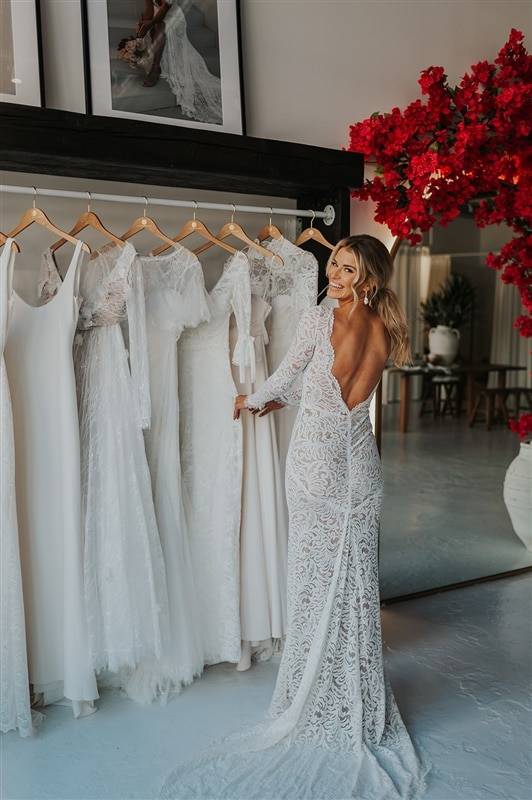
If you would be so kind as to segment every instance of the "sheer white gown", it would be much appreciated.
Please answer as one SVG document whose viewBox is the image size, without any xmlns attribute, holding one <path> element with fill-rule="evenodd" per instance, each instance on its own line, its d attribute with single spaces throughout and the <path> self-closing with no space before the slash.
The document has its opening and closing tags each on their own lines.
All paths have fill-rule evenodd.
<svg viewBox="0 0 532 800">
<path fill-rule="evenodd" d="M 164 19 L 164 23 L 166 39 L 161 59 L 161 77 L 166 80 L 176 99 L 176 103 L 189 118 L 200 122 L 222 124 L 223 120 L 222 112 L 221 83 L 220 79 L 209 71 L 204 59 L 191 43 L 188 37 L 186 18 L 177 0 L 167 0 L 171 5 Z M 156 12 L 160 9 L 155 5 Z"/>
<path fill-rule="evenodd" d="M 383 492 L 382 469 L 368 411 L 376 386 L 368 398 L 349 410 L 342 397 L 340 387 L 332 372 L 334 353 L 331 341 L 334 309 L 317 306 L 304 313 L 285 359 L 261 389 L 247 398 L 248 407 L 259 408 L 270 399 L 300 404 L 286 464 L 286 486 L 290 515 L 288 570 L 288 632 L 274 692 L 265 721 L 228 736 L 202 756 L 175 769 L 160 794 L 164 798 L 220 798 L 265 800 L 296 799 L 410 800 L 423 796 L 429 764 L 422 762 L 405 727 L 383 665 L 377 561 L 378 526 Z"/>
<path fill-rule="evenodd" d="M 81 304 L 74 353 L 80 425 L 82 516 L 84 539 L 84 582 L 91 660 L 95 669 L 114 672 L 135 667 L 143 660 L 161 657 L 163 637 L 168 634 L 166 578 L 164 562 L 157 526 L 142 430 L 150 425 L 149 380 L 142 267 L 133 244 L 127 242 L 122 248 L 110 243 L 94 253 L 81 272 Z M 49 250 L 43 254 L 43 268 L 48 277 L 43 285 L 43 293 L 54 292 L 54 266 Z M 127 320 L 129 335 L 129 361 L 120 323 Z"/>
<path fill-rule="evenodd" d="M 83 590 L 82 554 L 82 534 L 80 516 L 80 442 L 72 347 L 78 316 L 78 276 L 82 252 L 80 241 L 76 246 L 63 282 L 53 298 L 37 306 L 30 305 L 14 290 L 5 351 L 8 378 L 12 402 L 15 442 L 17 510 L 24 598 L 29 677 L 35 694 L 43 705 L 63 701 L 64 696 L 72 701 L 74 716 L 81 716 L 93 712 L 93 701 L 98 695 L 94 672 L 90 664 Z"/>
<path fill-rule="evenodd" d="M 201 266 L 196 255 L 176 243 L 168 254 L 155 257 L 141 256 L 146 304 L 151 404 L 151 426 L 144 433 L 157 520 L 165 560 L 169 605 L 170 638 L 164 645 L 162 659 L 140 664 L 123 687 L 132 698 L 147 703 L 159 695 L 163 699 L 191 682 L 203 669 L 203 656 L 199 604 L 193 573 L 189 534 L 186 525 L 180 464 L 177 342 L 185 328 L 193 328 L 210 318 L 208 303 Z"/>
<path fill-rule="evenodd" d="M 205 665 L 224 661 L 239 662 L 241 655 L 239 600 L 239 539 L 243 453 L 241 420 L 232 420 L 234 398 L 237 392 L 231 371 L 229 344 L 229 316 L 234 312 L 238 327 L 238 338 L 231 360 L 241 367 L 240 377 L 244 381 L 246 365 L 251 363 L 253 343 L 250 333 L 250 296 L 249 263 L 245 254 L 238 252 L 227 260 L 221 277 L 209 294 L 210 321 L 183 332 L 178 344 L 181 460 L 185 491 L 190 503 L 187 519 L 190 536 L 194 574 L 198 595 Z"/>
<path fill-rule="evenodd" d="M 15 255 L 11 247 L 13 240 L 8 238 L 0 256 L 0 493 L 0 627 L 2 640 L 0 648 L 0 731 L 18 730 L 22 737 L 32 734 L 32 720 L 30 708 L 25 626 L 15 488 L 15 453 L 11 402 L 4 357 L 4 347 L 6 339 L 9 313 L 12 302 L 12 281 Z"/>
</svg>

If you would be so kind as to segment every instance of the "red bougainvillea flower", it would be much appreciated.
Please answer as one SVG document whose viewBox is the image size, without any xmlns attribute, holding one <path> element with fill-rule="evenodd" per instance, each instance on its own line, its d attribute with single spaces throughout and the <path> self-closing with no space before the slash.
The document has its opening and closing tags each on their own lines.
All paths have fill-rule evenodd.
<svg viewBox="0 0 532 800">
<path fill-rule="evenodd" d="M 443 66 L 432 66 L 423 70 L 418 81 L 424 100 L 417 99 L 401 111 L 397 106 L 387 113 L 374 112 L 369 118 L 350 127 L 348 149 L 361 153 L 376 164 L 375 177 L 353 192 L 353 196 L 376 203 L 375 220 L 388 226 L 392 234 L 415 244 L 422 240 L 421 234 L 437 223 L 444 226 L 459 215 L 464 206 L 472 209 L 478 227 L 504 223 L 516 234 L 497 254 L 489 253 L 486 264 L 497 271 L 504 282 L 516 285 L 525 312 L 513 323 L 523 337 L 532 337 L 532 57 L 525 48 L 523 33 L 513 28 L 493 63 L 484 60 L 474 64 L 455 87 L 450 87 Z M 521 415 L 525 420 L 532 415 Z"/>
</svg>

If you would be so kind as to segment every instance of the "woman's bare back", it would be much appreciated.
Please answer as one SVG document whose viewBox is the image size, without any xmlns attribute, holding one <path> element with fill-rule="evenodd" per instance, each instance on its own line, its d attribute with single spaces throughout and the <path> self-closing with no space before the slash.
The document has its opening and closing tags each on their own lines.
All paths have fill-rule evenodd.
<svg viewBox="0 0 532 800">
<path fill-rule="evenodd" d="M 335 355 L 332 372 L 340 387 L 343 399 L 349 409 L 365 401 L 379 381 L 390 352 L 390 336 L 383 322 L 377 313 L 363 306 L 352 313 L 350 317 L 339 309 L 333 309 L 333 322 L 331 342 Z"/>
</svg>

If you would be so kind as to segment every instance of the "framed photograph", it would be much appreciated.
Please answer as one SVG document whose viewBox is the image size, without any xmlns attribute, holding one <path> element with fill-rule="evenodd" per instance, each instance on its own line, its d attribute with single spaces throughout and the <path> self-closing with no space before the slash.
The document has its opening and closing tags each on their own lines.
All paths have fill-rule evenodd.
<svg viewBox="0 0 532 800">
<path fill-rule="evenodd" d="M 0 101 L 37 106 L 44 106 L 44 95 L 39 0 L 0 0 Z"/>
<path fill-rule="evenodd" d="M 82 0 L 82 24 L 84 36 L 86 105 L 89 113 L 235 133 L 245 133 L 240 48 L 240 20 L 238 0 Z"/>
</svg>

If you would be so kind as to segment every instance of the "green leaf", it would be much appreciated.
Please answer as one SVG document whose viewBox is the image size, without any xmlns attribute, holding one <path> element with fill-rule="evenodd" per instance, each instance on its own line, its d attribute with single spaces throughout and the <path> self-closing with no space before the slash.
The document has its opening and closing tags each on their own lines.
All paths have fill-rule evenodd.
<svg viewBox="0 0 532 800">
<path fill-rule="evenodd" d="M 374 118 L 375 117 L 380 116 L 381 112 L 379 111 L 374 111 L 370 116 L 370 118 Z"/>
</svg>

